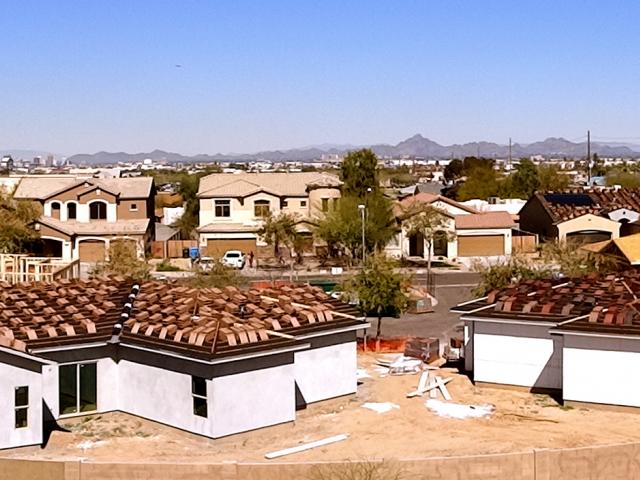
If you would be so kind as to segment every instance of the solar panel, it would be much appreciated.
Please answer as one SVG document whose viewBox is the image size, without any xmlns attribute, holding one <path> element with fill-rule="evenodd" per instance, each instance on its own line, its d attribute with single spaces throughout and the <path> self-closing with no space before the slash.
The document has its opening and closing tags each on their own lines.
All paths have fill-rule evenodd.
<svg viewBox="0 0 640 480">
<path fill-rule="evenodd" d="M 588 194 L 580 193 L 557 193 L 553 194 L 548 194 L 544 195 L 545 200 L 550 203 L 559 205 L 580 206 L 589 206 L 594 205 L 594 201 Z"/>
</svg>

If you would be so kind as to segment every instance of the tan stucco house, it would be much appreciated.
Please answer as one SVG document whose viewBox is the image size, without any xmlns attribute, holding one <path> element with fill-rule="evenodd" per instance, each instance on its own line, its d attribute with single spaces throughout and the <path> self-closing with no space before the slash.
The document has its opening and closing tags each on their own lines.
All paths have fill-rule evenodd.
<svg viewBox="0 0 640 480">
<path fill-rule="evenodd" d="M 138 255 L 142 257 L 149 242 L 153 239 L 155 186 L 152 177 L 101 179 L 90 179 L 71 177 L 23 177 L 14 192 L 14 198 L 20 200 L 30 200 L 41 204 L 43 214 L 33 227 L 38 230 L 43 241 L 45 254 L 62 258 L 69 261 L 78 259 L 82 262 L 95 263 L 107 259 L 110 242 L 118 240 L 135 242 Z"/>
<path fill-rule="evenodd" d="M 570 240 L 582 243 L 589 243 L 609 240 L 640 231 L 640 189 L 603 188 L 595 190 L 576 190 L 560 192 L 536 193 L 527 202 L 520 211 L 520 226 L 522 230 L 537 234 L 541 240 L 558 240 L 562 242 Z"/>
<path fill-rule="evenodd" d="M 386 253 L 397 258 L 427 258 L 429 245 L 422 235 L 409 235 L 406 226 L 407 214 L 416 203 L 429 205 L 441 213 L 444 218 L 442 234 L 436 236 L 431 247 L 431 257 L 468 264 L 476 260 L 495 260 L 509 256 L 512 252 L 512 234 L 517 225 L 512 216 L 506 211 L 481 212 L 473 208 L 440 195 L 428 193 L 420 193 L 403 198 L 397 203 L 394 209 L 400 230 L 395 238 L 385 248 Z"/>
<path fill-rule="evenodd" d="M 260 252 L 267 252 L 266 246 L 260 239 L 258 233 L 266 216 L 270 214 L 276 216 L 282 212 L 292 214 L 300 219 L 299 228 L 300 233 L 309 235 L 309 242 L 312 242 L 309 221 L 333 208 L 341 195 L 341 182 L 337 176 L 325 173 L 313 172 L 297 172 L 295 173 L 271 173 L 211 174 L 201 179 L 198 192 L 200 210 L 199 215 L 199 242 L 201 253 L 218 258 L 227 250 L 236 249 L 246 253 L 253 251 L 256 255 Z"/>
</svg>

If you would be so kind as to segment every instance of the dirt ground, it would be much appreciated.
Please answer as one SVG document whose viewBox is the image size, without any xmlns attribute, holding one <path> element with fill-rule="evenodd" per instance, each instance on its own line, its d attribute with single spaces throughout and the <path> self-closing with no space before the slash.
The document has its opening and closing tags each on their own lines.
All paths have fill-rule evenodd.
<svg viewBox="0 0 640 480">
<path fill-rule="evenodd" d="M 112 413 L 63 421 L 62 425 L 71 432 L 54 432 L 46 448 L 33 447 L 6 451 L 1 455 L 15 458 L 66 459 L 82 458 L 98 461 L 139 462 L 143 461 L 168 462 L 265 461 L 265 453 L 343 433 L 350 435 L 346 441 L 283 457 L 281 461 L 305 461 L 377 458 L 409 458 L 523 451 L 534 448 L 558 448 L 633 442 L 640 440 L 640 413 L 611 411 L 596 409 L 562 407 L 548 396 L 532 394 L 516 390 L 474 386 L 469 379 L 452 368 L 441 368 L 437 375 L 454 378 L 448 385 L 454 402 L 474 405 L 489 404 L 495 406 L 494 414 L 485 418 L 460 420 L 438 416 L 424 405 L 429 396 L 406 398 L 406 394 L 416 388 L 419 375 L 384 376 L 378 371 L 373 354 L 360 354 L 359 365 L 372 377 L 362 379 L 356 395 L 318 403 L 299 413 L 295 422 L 214 440 L 194 435 L 121 413 Z M 361 407 L 364 402 L 393 402 L 400 407 L 381 414 Z"/>
</svg>

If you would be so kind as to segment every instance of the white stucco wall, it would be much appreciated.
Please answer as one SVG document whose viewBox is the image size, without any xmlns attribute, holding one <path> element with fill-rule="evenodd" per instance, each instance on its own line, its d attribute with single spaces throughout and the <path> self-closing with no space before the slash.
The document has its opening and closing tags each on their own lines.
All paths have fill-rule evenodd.
<svg viewBox="0 0 640 480">
<path fill-rule="evenodd" d="M 295 389 L 293 369 L 293 364 L 261 369 L 243 373 L 219 377 L 212 379 L 212 386 L 209 390 L 210 394 L 209 403 L 212 420 L 211 436 L 215 438 L 295 420 Z"/>
<path fill-rule="evenodd" d="M 479 322 L 474 322 L 473 341 L 473 358 L 474 380 L 502 384 L 554 389 L 562 388 L 562 339 L 557 336 L 551 336 L 548 332 L 550 326 Z"/>
<path fill-rule="evenodd" d="M 121 360 L 118 365 L 118 374 L 120 410 L 152 420 L 203 435 L 210 435 L 210 420 L 212 411 L 209 407 L 209 418 L 204 418 L 193 414 L 193 408 L 191 376 L 126 360 Z M 210 397 L 211 387 L 211 382 L 207 381 L 208 396 Z"/>
<path fill-rule="evenodd" d="M 564 335 L 563 364 L 563 399 L 584 402 L 640 407 L 640 378 L 635 373 L 640 367 L 640 339 L 598 338 L 572 335 Z"/>
<path fill-rule="evenodd" d="M 42 382 L 40 373 L 35 372 L 3 363 L 0 364 L 0 449 L 39 444 L 42 440 Z M 27 427 L 15 429 L 15 387 L 29 386 L 29 406 L 27 414 Z"/>
<path fill-rule="evenodd" d="M 96 369 L 97 383 L 96 387 L 97 393 L 97 413 L 118 410 L 119 389 L 118 380 L 118 365 L 110 358 L 103 358 L 96 360 L 77 362 L 78 363 L 97 363 Z M 58 378 L 59 365 L 44 365 L 42 372 L 42 396 L 55 418 L 60 417 L 59 408 L 59 376 Z"/>
<path fill-rule="evenodd" d="M 310 403 L 356 392 L 357 386 L 356 372 L 357 368 L 357 351 L 356 342 L 350 342 L 302 351 L 295 353 L 294 376 L 299 388 L 306 402 Z"/>
<path fill-rule="evenodd" d="M 558 239 L 563 242 L 569 234 L 586 230 L 591 230 L 605 232 L 609 232 L 612 239 L 619 238 L 621 224 L 613 220 L 595 215 L 591 214 L 586 214 L 561 223 L 557 224 L 558 232 Z"/>
</svg>

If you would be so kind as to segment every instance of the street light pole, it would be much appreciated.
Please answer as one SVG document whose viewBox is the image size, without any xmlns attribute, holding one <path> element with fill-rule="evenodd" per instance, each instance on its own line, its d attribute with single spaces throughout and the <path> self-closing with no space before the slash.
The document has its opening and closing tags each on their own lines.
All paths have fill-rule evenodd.
<svg viewBox="0 0 640 480">
<path fill-rule="evenodd" d="M 363 204 L 359 204 L 358 207 L 361 213 L 362 233 L 362 258 L 363 264 L 364 266 L 365 258 L 365 250 L 366 252 L 365 245 L 365 216 L 366 206 Z"/>
</svg>

